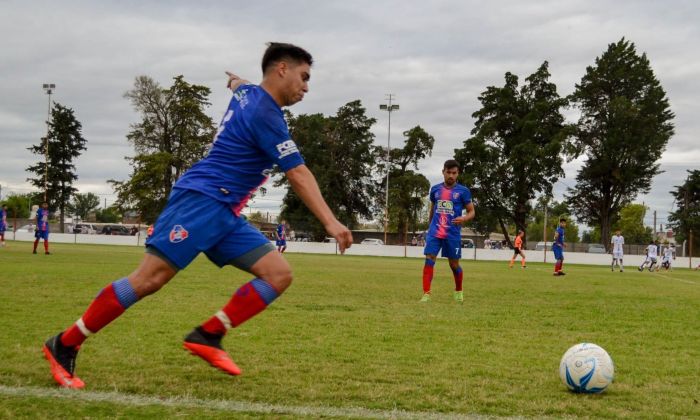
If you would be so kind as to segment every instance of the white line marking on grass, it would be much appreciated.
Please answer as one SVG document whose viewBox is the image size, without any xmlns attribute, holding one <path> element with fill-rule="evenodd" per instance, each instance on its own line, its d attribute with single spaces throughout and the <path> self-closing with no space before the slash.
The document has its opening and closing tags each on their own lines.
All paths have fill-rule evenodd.
<svg viewBox="0 0 700 420">
<path fill-rule="evenodd" d="M 699 283 L 688 280 L 675 278 L 667 276 L 663 274 L 656 272 L 655 272 L 651 274 L 653 274 L 660 277 L 671 280 L 674 280 L 688 284 L 698 285 L 697 284 Z"/>
<path fill-rule="evenodd" d="M 17 387 L 0 385 L 0 395 L 19 397 L 57 398 L 61 399 L 134 406 L 162 406 L 166 407 L 204 409 L 232 412 L 266 414 L 285 414 L 312 417 L 347 417 L 369 419 L 479 419 L 496 418 L 492 416 L 465 414 L 371 409 L 359 407 L 305 406 L 293 406 L 229 400 L 210 400 L 178 396 L 165 397 L 128 394 L 116 392 L 73 390 L 58 388 L 26 387 Z"/>
</svg>

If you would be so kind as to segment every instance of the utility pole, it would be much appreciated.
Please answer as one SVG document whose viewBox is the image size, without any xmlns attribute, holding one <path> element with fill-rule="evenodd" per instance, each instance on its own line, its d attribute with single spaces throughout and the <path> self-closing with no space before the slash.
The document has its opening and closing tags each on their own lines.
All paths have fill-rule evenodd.
<svg viewBox="0 0 700 420">
<path fill-rule="evenodd" d="M 543 262 L 546 263 L 547 247 L 547 240 L 546 242 L 547 234 L 547 230 L 548 208 L 548 200 L 545 200 L 544 205 L 544 212 L 543 229 L 544 253 L 543 258 Z"/>
<path fill-rule="evenodd" d="M 653 228 L 654 235 L 656 238 L 657 230 L 656 228 L 657 224 L 657 212 L 658 211 L 654 210 L 653 215 L 653 222 L 654 230 Z"/>
<path fill-rule="evenodd" d="M 686 179 L 684 195 L 684 215 L 685 223 L 689 230 L 688 234 L 689 244 L 689 268 L 693 269 L 692 268 L 692 252 L 693 234 L 692 229 L 688 220 L 688 194 L 690 186 L 689 181 L 689 176 Z"/>
<path fill-rule="evenodd" d="M 51 96 L 56 85 L 52 83 L 47 84 L 43 84 L 43 88 L 45 92 L 48 96 L 48 102 L 47 125 L 47 134 L 45 138 L 45 171 L 44 184 L 45 188 L 44 193 L 44 202 L 47 202 L 48 183 L 47 181 L 49 168 L 48 164 L 49 154 L 49 135 L 50 131 L 51 109 Z"/>
<path fill-rule="evenodd" d="M 390 150 L 391 122 L 391 112 L 399 110 L 399 104 L 392 104 L 392 102 L 395 98 L 394 94 L 388 93 L 390 94 L 386 94 L 386 100 L 388 100 L 388 104 L 382 104 L 379 106 L 380 110 L 384 110 L 388 112 L 388 132 L 387 155 L 386 162 L 387 160 L 386 185 L 385 202 L 384 225 L 384 243 L 387 244 L 388 218 L 389 181 L 390 163 Z"/>
</svg>

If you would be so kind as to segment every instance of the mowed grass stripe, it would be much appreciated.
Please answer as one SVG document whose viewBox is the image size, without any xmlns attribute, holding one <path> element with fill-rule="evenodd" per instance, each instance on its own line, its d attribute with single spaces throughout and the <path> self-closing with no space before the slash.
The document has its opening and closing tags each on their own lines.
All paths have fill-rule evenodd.
<svg viewBox="0 0 700 420">
<path fill-rule="evenodd" d="M 87 402 L 104 402 L 134 406 L 163 406 L 177 408 L 197 408 L 227 412 L 238 413 L 273 414 L 288 414 L 296 416 L 373 419 L 441 419 L 450 420 L 495 418 L 491 416 L 452 414 L 428 412 L 411 412 L 403 410 L 381 410 L 358 407 L 346 407 L 342 408 L 332 407 L 294 406 L 225 400 L 209 400 L 179 396 L 173 397 L 165 397 L 134 395 L 116 392 L 106 392 L 79 390 L 80 391 L 55 388 L 27 387 L 13 387 L 0 385 L 0 394 L 13 397 L 31 397 L 80 401 Z"/>
</svg>

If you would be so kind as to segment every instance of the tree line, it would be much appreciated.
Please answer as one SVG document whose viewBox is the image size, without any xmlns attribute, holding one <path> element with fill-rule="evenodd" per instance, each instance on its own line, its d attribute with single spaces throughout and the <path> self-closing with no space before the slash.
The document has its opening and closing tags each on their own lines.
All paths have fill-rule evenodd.
<svg viewBox="0 0 700 420">
<path fill-rule="evenodd" d="M 649 191 L 654 177 L 660 173 L 658 160 L 674 132 L 673 117 L 667 95 L 654 74 L 646 54 L 639 54 L 634 44 L 624 38 L 610 45 L 587 69 L 571 95 L 561 96 L 552 80 L 547 60 L 525 79 L 507 71 L 501 86 L 489 86 L 477 97 L 482 107 L 472 114 L 475 127 L 454 153 L 462 168 L 460 181 L 471 188 L 478 210 L 472 227 L 481 232 L 501 231 L 509 243 L 515 230 L 525 230 L 527 240 L 541 240 L 545 205 L 550 219 L 572 216 L 594 228 L 583 235 L 609 246 L 612 229 L 622 226 L 627 234 L 641 240 L 650 235 L 643 226 L 644 208 L 633 203 L 636 197 Z M 420 125 L 403 132 L 403 147 L 390 149 L 375 145 L 371 130 L 376 120 L 368 116 L 360 100 L 353 100 L 340 107 L 334 115 L 285 113 L 290 131 L 330 206 L 344 224 L 356 229 L 369 220 L 383 221 L 387 170 L 390 176 L 388 220 L 390 231 L 415 232 L 426 228 L 429 181 L 419 169 L 419 162 L 432 155 L 436 139 Z M 216 123 L 206 113 L 210 88 L 188 83 L 183 76 L 176 76 L 171 87 L 163 87 L 147 76 L 139 76 L 125 96 L 140 115 L 140 121 L 132 125 L 126 139 L 134 147 L 134 155 L 126 158 L 133 169 L 127 180 L 109 180 L 117 195 L 114 212 L 137 212 L 144 223 L 152 223 L 164 206 L 175 181 L 195 162 L 203 157 L 216 131 Z M 52 209 L 84 215 L 100 204 L 76 192 L 72 185 L 77 178 L 72 161 L 87 147 L 72 109 L 55 104 L 49 132 L 48 201 Z M 669 224 L 682 239 L 699 226 L 700 174 L 692 170 L 686 182 L 672 191 L 679 209 L 669 217 Z M 319 237 L 324 231 L 290 188 L 283 199 L 281 216 L 298 230 Z M 575 185 L 567 188 L 564 203 L 551 201 L 554 184 L 564 176 L 563 163 L 582 158 Z M 36 176 L 29 181 L 42 191 L 46 164 L 39 162 L 26 169 Z M 287 182 L 283 173 L 276 174 L 274 186 L 285 186 Z M 578 237 L 577 226 L 571 223 L 567 237 Z M 569 123 L 564 115 L 568 111 L 579 119 Z M 42 156 L 43 143 L 29 149 Z"/>
</svg>

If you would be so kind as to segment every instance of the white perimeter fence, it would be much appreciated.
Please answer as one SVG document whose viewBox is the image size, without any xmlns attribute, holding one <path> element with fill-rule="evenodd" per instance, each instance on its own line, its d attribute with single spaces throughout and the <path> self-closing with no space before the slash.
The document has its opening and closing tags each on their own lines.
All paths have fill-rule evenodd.
<svg viewBox="0 0 700 420">
<path fill-rule="evenodd" d="M 50 242 L 57 243 L 90 244 L 143 246 L 145 238 L 141 235 L 131 236 L 72 234 L 50 233 Z M 349 255 L 379 256 L 400 257 L 423 258 L 423 246 L 369 245 L 355 244 L 345 252 Z M 513 256 L 513 250 L 498 250 L 474 248 L 462 248 L 462 260 L 507 261 Z M 339 254 L 336 243 L 298 242 L 287 241 L 287 252 L 296 253 L 329 254 Z M 611 261 L 611 254 L 596 254 L 576 252 L 565 252 L 565 263 L 600 265 L 609 265 Z M 34 234 L 25 232 L 7 232 L 6 240 L 13 239 L 17 241 L 34 241 Z M 545 262 L 545 251 L 528 250 L 526 252 L 527 262 Z M 645 257 L 640 255 L 629 255 L 624 258 L 625 265 L 630 267 L 641 264 Z M 678 257 L 673 262 L 673 267 L 690 267 L 691 259 L 687 257 Z M 555 258 L 549 249 L 546 254 L 546 262 L 553 263 Z M 694 265 L 699 263 L 700 259 L 696 257 Z"/>
</svg>

